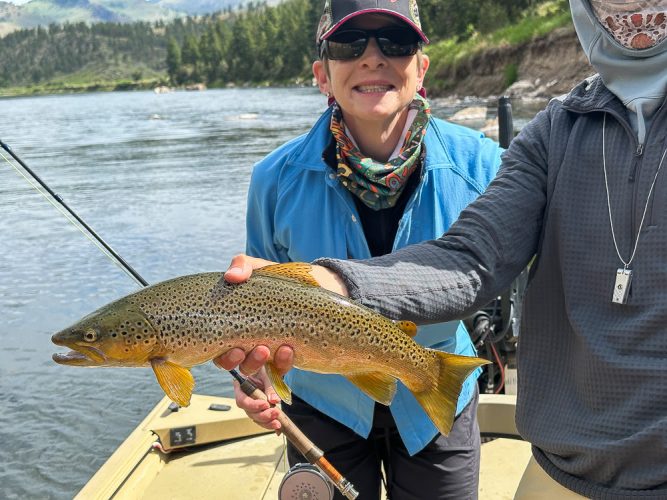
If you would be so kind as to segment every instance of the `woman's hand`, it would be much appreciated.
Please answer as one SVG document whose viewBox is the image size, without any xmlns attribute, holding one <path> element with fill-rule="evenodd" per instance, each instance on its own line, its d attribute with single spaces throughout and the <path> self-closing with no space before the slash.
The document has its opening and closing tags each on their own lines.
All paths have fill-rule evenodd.
<svg viewBox="0 0 667 500">
<path fill-rule="evenodd" d="M 238 367 L 240 372 L 246 376 L 256 374 L 272 356 L 269 350 L 266 346 L 258 346 L 247 354 L 240 348 L 235 348 L 213 360 L 218 367 L 228 370 Z M 262 259 L 250 257 L 242 254 L 234 257 L 224 276 L 229 283 L 242 283 L 249 279 L 253 270 L 277 263 Z M 274 363 L 279 373 L 283 375 L 292 368 L 293 352 L 290 346 L 281 346 L 274 354 Z M 265 389 L 273 391 L 267 379 L 267 385 Z M 276 403 L 280 400 L 276 397 Z"/>
<path fill-rule="evenodd" d="M 270 358 L 271 354 L 267 347 L 258 346 L 247 354 L 240 348 L 232 349 L 215 360 L 216 365 L 229 371 L 238 366 L 241 373 L 248 375 L 256 374 Z M 226 281 L 233 283 L 241 283 L 249 279 L 253 270 L 277 263 L 262 259 L 256 258 L 241 254 L 234 257 L 224 276 Z M 327 268 L 320 266 L 312 266 L 311 274 L 322 287 L 347 297 L 347 290 L 339 276 Z M 283 375 L 292 368 L 293 358 L 293 350 L 288 346 L 282 346 L 274 353 L 273 360 L 278 372 Z"/>
<path fill-rule="evenodd" d="M 281 409 L 275 406 L 281 401 L 270 384 L 268 377 L 264 368 L 261 368 L 256 375 L 247 378 L 258 388 L 263 391 L 267 396 L 268 400 L 254 399 L 246 394 L 241 390 L 240 385 L 236 380 L 233 381 L 234 385 L 235 400 L 238 407 L 244 410 L 249 418 L 265 429 L 277 431 L 281 428 L 281 424 L 277 419 Z M 214 363 L 219 366 L 218 361 L 214 359 Z"/>
<path fill-rule="evenodd" d="M 246 412 L 250 418 L 264 428 L 277 431 L 281 425 L 276 419 L 280 410 L 273 406 L 281 401 L 272 386 L 264 369 L 264 365 L 271 357 L 271 353 L 268 347 L 259 345 L 246 354 L 241 348 L 235 348 L 213 360 L 216 366 L 229 370 L 238 367 L 240 372 L 246 376 L 257 375 L 251 379 L 259 389 L 263 389 L 269 401 L 254 400 L 241 391 L 239 384 L 234 380 L 236 404 Z M 249 279 L 253 270 L 277 263 L 266 260 L 237 254 L 233 259 L 224 276 L 226 281 L 233 283 L 241 283 Z M 322 287 L 334 292 L 347 296 L 347 291 L 342 281 L 337 274 L 322 266 L 313 266 L 311 274 Z M 281 376 L 291 369 L 293 365 L 293 351 L 291 347 L 285 345 L 278 348 L 273 355 L 273 363 Z"/>
</svg>

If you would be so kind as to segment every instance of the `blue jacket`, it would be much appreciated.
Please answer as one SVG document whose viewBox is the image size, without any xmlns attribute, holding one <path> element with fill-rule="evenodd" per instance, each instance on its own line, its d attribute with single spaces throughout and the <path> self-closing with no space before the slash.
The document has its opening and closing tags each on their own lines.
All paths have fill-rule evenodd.
<svg viewBox="0 0 667 500">
<path fill-rule="evenodd" d="M 329 127 L 331 114 L 330 108 L 320 118 L 309 132 L 283 145 L 254 166 L 249 190 L 247 213 L 247 254 L 279 262 L 296 261 L 310 262 L 320 257 L 348 259 L 369 259 L 370 254 L 352 195 L 338 181 L 332 170 L 321 157 L 331 138 Z M 419 184 L 406 206 L 395 237 L 394 250 L 418 242 L 435 238 L 444 233 L 464 208 L 480 194 L 495 175 L 500 162 L 501 148 L 478 132 L 434 118 L 429 125 L 424 141 L 426 153 Z M 365 437 L 369 435 L 372 426 L 374 402 L 342 376 L 318 374 L 294 369 L 285 376 L 285 381 L 301 399 Z M 400 384 L 391 406 L 391 411 L 401 436 L 410 454 L 418 453 L 439 432 L 406 387 Z M 459 321 L 420 327 L 416 340 L 422 345 L 458 354 L 475 355 L 475 350 L 465 329 Z M 465 381 L 458 403 L 457 415 L 471 400 L 479 371 Z"/>
</svg>

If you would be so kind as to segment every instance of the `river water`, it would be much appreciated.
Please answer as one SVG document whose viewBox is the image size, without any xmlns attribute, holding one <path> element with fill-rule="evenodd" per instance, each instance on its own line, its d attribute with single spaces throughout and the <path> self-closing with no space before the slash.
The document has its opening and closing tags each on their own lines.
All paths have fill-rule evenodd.
<svg viewBox="0 0 667 500">
<path fill-rule="evenodd" d="M 307 130 L 326 106 L 325 100 L 315 89 L 229 89 L 161 94 L 149 92 L 108 93 L 0 99 L 3 119 L 0 125 L 0 138 L 150 283 L 185 274 L 225 269 L 231 256 L 243 250 L 245 199 L 251 165 L 283 142 Z M 110 262 L 0 157 L 0 498 L 72 498 L 163 395 L 150 369 L 86 369 L 58 366 L 51 359 L 51 353 L 64 350 L 51 345 L 50 336 L 98 307 L 136 290 L 139 286 Z M 227 396 L 232 395 L 231 377 L 209 364 L 193 368 L 198 393 Z M 462 107 L 486 105 L 484 101 L 433 100 L 433 113 L 446 118 Z M 530 116 L 541 104 L 521 110 L 520 116 Z M 489 117 L 494 114 L 495 102 L 490 102 Z"/>
</svg>

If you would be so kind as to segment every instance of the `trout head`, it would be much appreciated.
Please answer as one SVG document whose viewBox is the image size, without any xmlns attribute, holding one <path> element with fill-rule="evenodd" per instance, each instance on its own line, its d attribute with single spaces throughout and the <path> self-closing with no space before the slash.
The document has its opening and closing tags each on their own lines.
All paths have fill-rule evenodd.
<svg viewBox="0 0 667 500">
<path fill-rule="evenodd" d="M 53 354 L 53 360 L 60 364 L 76 366 L 146 366 L 159 349 L 158 331 L 139 307 L 127 301 L 121 300 L 99 309 L 68 328 L 51 336 L 54 344 L 72 349 L 73 350 L 65 354 Z"/>
</svg>

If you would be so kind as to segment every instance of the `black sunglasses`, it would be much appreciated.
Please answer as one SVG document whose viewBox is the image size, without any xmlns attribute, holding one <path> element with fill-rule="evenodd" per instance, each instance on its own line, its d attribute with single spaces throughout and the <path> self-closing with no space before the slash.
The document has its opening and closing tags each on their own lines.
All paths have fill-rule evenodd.
<svg viewBox="0 0 667 500">
<path fill-rule="evenodd" d="M 332 60 L 348 60 L 360 57 L 366 49 L 371 37 L 375 38 L 382 53 L 387 57 L 403 57 L 415 55 L 421 46 L 422 41 L 417 32 L 410 28 L 396 27 L 388 27 L 375 30 L 369 30 L 353 29 L 337 31 L 320 45 L 320 57 L 326 57 Z"/>
</svg>

